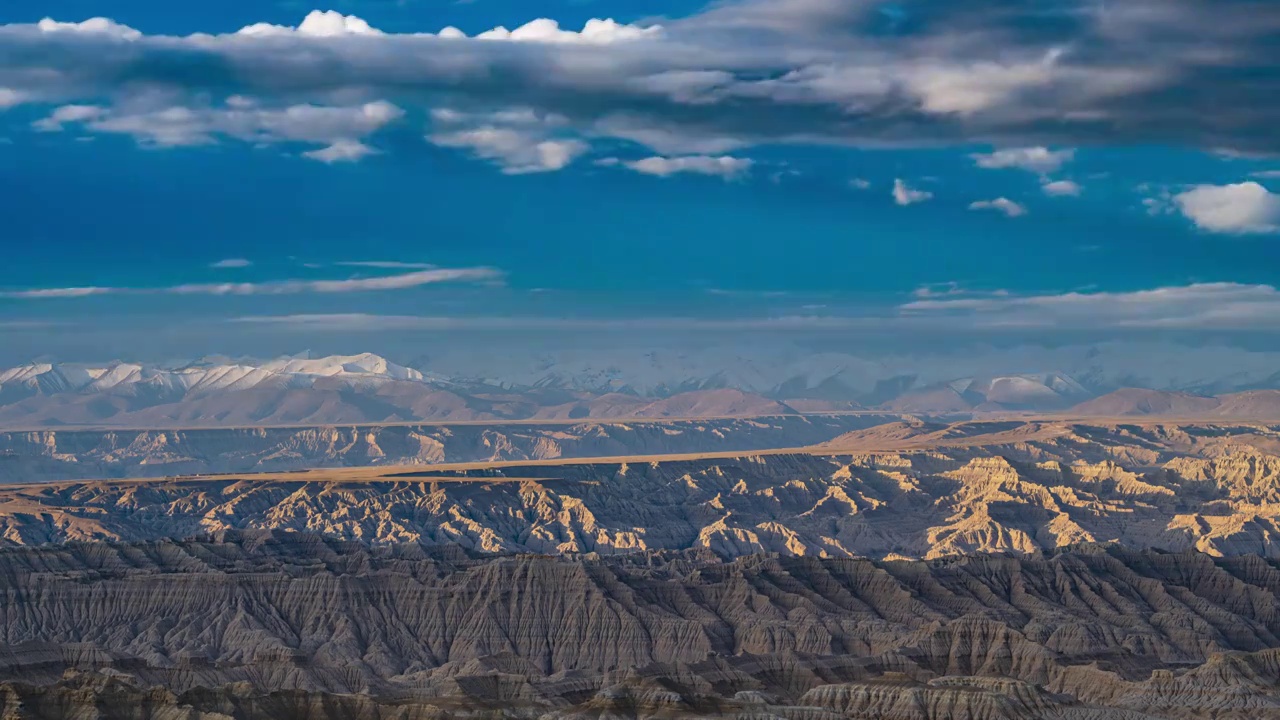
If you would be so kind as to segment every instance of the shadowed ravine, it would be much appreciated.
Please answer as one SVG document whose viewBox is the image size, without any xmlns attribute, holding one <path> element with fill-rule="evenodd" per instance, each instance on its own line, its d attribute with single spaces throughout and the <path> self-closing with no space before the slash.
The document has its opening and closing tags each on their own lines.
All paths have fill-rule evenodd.
<svg viewBox="0 0 1280 720">
<path fill-rule="evenodd" d="M 927 563 L 750 556 L 727 562 L 708 552 L 647 553 L 609 559 L 469 555 L 457 547 L 368 546 L 291 533 L 229 533 L 220 537 L 138 544 L 81 544 L 0 552 L 0 624 L 4 707 L 88 707 L 75 717 L 302 717 L 405 718 L 484 715 L 498 708 L 525 717 L 681 716 L 931 718 L 1252 718 L 1280 716 L 1280 566 L 1257 557 L 1217 559 L 1195 552 L 1172 554 L 1087 546 L 1035 557 L 988 556 Z"/>
</svg>

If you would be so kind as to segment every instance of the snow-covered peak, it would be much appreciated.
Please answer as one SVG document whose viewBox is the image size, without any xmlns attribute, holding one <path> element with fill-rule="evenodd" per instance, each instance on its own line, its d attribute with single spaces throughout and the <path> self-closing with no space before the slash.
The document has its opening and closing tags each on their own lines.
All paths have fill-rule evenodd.
<svg viewBox="0 0 1280 720">
<path fill-rule="evenodd" d="M 380 356 L 368 353 L 351 356 L 333 356 L 315 359 L 299 357 L 285 357 L 263 364 L 262 369 L 277 373 L 307 375 L 322 377 L 354 376 L 368 376 L 385 378 L 390 380 L 423 381 L 423 374 L 416 370 L 392 363 Z"/>
<path fill-rule="evenodd" d="M 167 396 L 182 396 L 192 393 L 206 394 L 215 392 L 248 390 L 259 387 L 308 387 L 321 378 L 347 380 L 365 387 L 394 381 L 425 382 L 422 372 L 392 363 L 379 356 L 367 354 L 318 358 L 288 357 L 262 362 L 213 357 L 193 362 L 152 365 L 113 363 L 101 366 L 37 363 L 0 370 L 0 392 L 48 395 L 72 392 L 127 392 L 136 389 Z"/>
</svg>

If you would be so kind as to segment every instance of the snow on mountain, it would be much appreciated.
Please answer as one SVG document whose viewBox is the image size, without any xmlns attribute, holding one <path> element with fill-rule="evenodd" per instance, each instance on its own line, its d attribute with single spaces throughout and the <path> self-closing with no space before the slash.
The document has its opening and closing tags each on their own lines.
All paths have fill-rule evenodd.
<svg viewBox="0 0 1280 720">
<path fill-rule="evenodd" d="M 682 350 L 643 350 L 632 347 L 572 348 L 550 352 L 499 352 L 462 346 L 442 349 L 416 365 L 431 374 L 458 381 L 509 387 L 550 387 L 595 392 L 628 391 L 647 396 L 659 396 L 682 390 L 731 387 L 768 396 L 797 397 L 843 393 L 849 398 L 881 397 L 881 401 L 902 393 L 999 378 L 1022 378 L 1000 384 L 1015 395 L 1038 391 L 1021 381 L 1043 386 L 1055 396 L 1075 397 L 1100 394 L 1126 386 L 1214 393 L 1280 384 L 1280 353 L 1251 351 L 1230 347 L 1190 347 L 1169 343 L 1115 342 L 1074 346 L 972 347 L 952 351 L 903 354 L 815 352 L 802 346 L 781 342 L 761 345 L 719 346 Z"/>
<path fill-rule="evenodd" d="M 315 359 L 288 357 L 255 365 L 242 362 L 227 364 L 192 363 L 181 367 L 148 366 L 128 363 L 113 363 L 98 367 L 67 364 L 38 363 L 0 371 L 0 392 L 25 390 L 29 394 L 48 395 L 79 392 L 106 393 L 138 386 L 155 394 L 176 395 L 247 390 L 264 386 L 300 388 L 310 387 L 319 378 L 334 379 L 368 387 L 395 381 L 423 382 L 423 375 L 419 371 L 392 363 L 378 356 L 366 353 L 354 356 L 339 356 Z"/>
<path fill-rule="evenodd" d="M 533 352 L 460 344 L 445 346 L 411 368 L 370 353 L 313 358 L 304 354 L 268 360 L 211 356 L 192 361 L 145 364 L 118 362 L 96 365 L 37 362 L 0 371 L 0 422 L 29 425 L 99 422 L 149 422 L 155 418 L 198 424 L 276 418 L 291 421 L 429 419 L 446 412 L 450 419 L 484 419 L 583 413 L 596 417 L 591 398 L 631 396 L 648 402 L 694 393 L 739 391 L 753 397 L 727 404 L 721 396 L 682 398 L 671 407 L 765 407 L 776 401 L 809 408 L 885 408 L 924 413 L 1000 410 L 1059 410 L 1126 386 L 1210 395 L 1280 386 L 1280 354 L 1229 348 L 1195 348 L 1153 343 L 1118 343 L 1057 347 L 972 347 L 947 352 L 887 354 L 819 351 L 784 342 L 669 350 L 643 349 L 626 345 Z"/>
</svg>

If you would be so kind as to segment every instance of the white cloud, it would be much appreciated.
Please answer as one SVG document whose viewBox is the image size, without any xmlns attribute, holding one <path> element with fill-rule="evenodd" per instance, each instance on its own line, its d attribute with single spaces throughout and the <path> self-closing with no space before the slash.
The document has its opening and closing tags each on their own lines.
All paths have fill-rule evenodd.
<svg viewBox="0 0 1280 720">
<path fill-rule="evenodd" d="M 1172 201 L 1179 211 L 1198 227 L 1209 232 L 1232 234 L 1267 233 L 1280 232 L 1280 195 L 1272 193 L 1260 184 L 1253 181 L 1223 186 L 1200 185 L 1172 196 Z"/>
<path fill-rule="evenodd" d="M 968 209 L 975 210 L 993 210 L 998 211 L 1011 218 L 1021 217 L 1027 214 L 1026 208 L 1018 203 L 1004 197 L 1000 197 L 993 200 L 985 201 L 978 201 L 970 204 Z"/>
<path fill-rule="evenodd" d="M 214 269 L 236 269 L 250 267 L 253 263 L 247 259 L 239 258 L 229 258 L 211 264 L 210 267 Z"/>
<path fill-rule="evenodd" d="M 1048 174 L 1056 172 L 1073 159 L 1075 154 L 1075 149 L 1051 150 L 1044 147 L 1005 148 L 986 154 L 975 154 L 971 156 L 979 167 L 989 169 L 1019 169 L 1042 174 Z"/>
<path fill-rule="evenodd" d="M 905 84 L 920 100 L 924 108 L 932 113 L 967 115 L 978 113 L 1007 102 L 1016 93 L 1030 88 L 1047 87 L 1059 81 L 1062 73 L 1056 66 L 1057 55 L 1051 51 L 1042 57 L 1022 61 L 1004 62 L 983 61 L 964 65 L 937 65 L 929 63 L 920 63 L 910 67 L 904 73 Z"/>
<path fill-rule="evenodd" d="M 512 30 L 501 26 L 482 32 L 471 38 L 458 28 L 448 26 L 435 34 L 421 33 L 416 36 L 425 38 L 434 37 L 450 40 L 503 41 L 536 43 L 602 45 L 660 37 L 663 32 L 662 26 L 654 25 L 645 27 L 618 23 L 611 19 L 589 19 L 581 31 L 563 30 L 557 21 L 540 17 Z M 334 38 L 355 36 L 376 37 L 386 35 L 362 18 L 333 11 L 317 11 L 310 12 L 297 27 L 258 23 L 243 28 L 235 34 L 249 38 L 296 37 L 313 38 Z"/>
<path fill-rule="evenodd" d="M 562 136 L 563 128 L 569 121 L 563 116 L 539 112 L 527 107 L 517 106 L 482 112 L 464 112 L 449 108 L 436 108 L 431 111 L 431 117 L 438 130 L 426 139 L 437 146 L 470 150 L 475 156 L 497 163 L 505 174 L 525 174 L 558 171 L 566 167 L 590 149 L 588 144 L 580 140 Z"/>
<path fill-rule="evenodd" d="M 1083 329 L 1133 328 L 1156 329 L 1251 329 L 1280 327 L 1280 292 L 1271 286 L 1228 283 L 1205 283 L 1132 292 L 1075 292 L 1055 295 L 1015 296 L 1007 293 L 951 298 L 924 297 L 900 306 L 901 315 L 910 318 L 944 320 L 954 326 L 966 325 L 985 328 L 1060 328 Z"/>
<path fill-rule="evenodd" d="M 722 133 L 710 133 L 700 130 L 677 126 L 653 119 L 628 113 L 611 113 L 593 123 L 587 134 L 630 141 L 642 145 L 655 152 L 664 155 L 720 155 L 740 149 L 750 144 L 745 139 Z"/>
<path fill-rule="evenodd" d="M 496 282 L 501 280 L 502 273 L 492 268 L 478 267 L 472 268 L 434 269 L 381 277 L 334 280 L 285 280 L 254 283 L 222 283 L 188 284 L 158 288 L 116 287 L 90 287 L 54 288 L 0 292 L 0 298 L 27 299 L 75 298 L 105 295 L 148 295 L 152 294 L 228 296 L 233 295 L 286 295 L 310 293 L 336 293 L 381 291 L 406 289 L 447 282 Z"/>
<path fill-rule="evenodd" d="M 59 130 L 69 123 L 82 123 L 89 131 L 129 135 L 142 144 L 162 148 L 213 144 L 222 136 L 258 143 L 298 142 L 322 144 L 326 147 L 303 153 L 308 157 L 327 162 L 356 160 L 375 151 L 358 141 L 403 117 L 404 111 L 391 103 L 379 101 L 352 106 L 323 106 L 302 104 L 279 108 L 261 107 L 248 98 L 232 97 L 224 106 L 172 106 L 152 109 L 126 108 L 101 108 L 94 106 L 65 106 L 38 123 L 38 130 Z"/>
<path fill-rule="evenodd" d="M 625 161 L 605 164 L 619 164 L 638 173 L 663 177 L 684 173 L 717 176 L 727 180 L 740 177 L 749 171 L 754 163 L 750 159 L 727 156 L 702 156 L 666 157 L 655 156 L 633 161 Z"/>
<path fill-rule="evenodd" d="M 357 140 L 341 139 L 324 148 L 303 152 L 302 156 L 329 164 L 341 162 L 357 162 L 367 156 L 377 154 L 378 151 Z"/>
<path fill-rule="evenodd" d="M 892 195 L 896 204 L 900 206 L 906 206 L 927 201 L 933 198 L 934 194 L 932 192 L 911 188 L 903 179 L 895 179 Z"/>
<path fill-rule="evenodd" d="M 218 136 L 235 137 L 248 142 L 314 142 L 328 144 L 368 136 L 404 116 L 404 111 L 384 100 L 352 106 L 291 105 L 286 108 L 262 108 L 241 102 L 221 108 L 177 106 L 156 110 L 114 110 L 88 122 L 86 127 L 98 132 L 122 133 L 148 145 L 164 147 L 199 145 L 215 142 Z"/>
<path fill-rule="evenodd" d="M 355 16 L 347 16 L 335 11 L 317 11 L 308 14 L 299 26 L 293 27 L 259 23 L 242 28 L 237 34 L 252 37 L 264 37 L 297 35 L 305 37 L 328 38 L 352 35 L 382 35 L 381 31 L 371 27 L 365 20 Z"/>
<path fill-rule="evenodd" d="M 142 38 L 143 34 L 138 30 L 103 17 L 91 18 L 82 22 L 59 22 L 47 17 L 37 23 L 38 30 L 43 33 L 70 33 L 102 36 L 125 40 L 137 40 Z"/>
<path fill-rule="evenodd" d="M 68 298 L 79 298 L 97 295 L 114 294 L 118 289 L 88 286 L 83 287 L 54 288 L 4 292 L 0 292 L 0 297 L 19 299 L 45 299 Z"/>
<path fill-rule="evenodd" d="M 326 147 L 302 153 L 307 157 L 325 162 L 353 161 L 377 152 L 359 140 L 402 118 L 405 111 L 390 103 L 379 101 L 343 107 L 302 104 L 279 108 L 263 108 L 250 98 L 232 96 L 221 106 L 170 106 L 158 108 L 127 107 L 109 108 L 93 105 L 65 105 L 57 108 L 47 117 L 33 123 L 34 129 L 43 132 L 59 132 L 71 124 L 79 124 L 91 132 L 126 134 L 143 144 L 158 147 L 173 147 L 212 144 L 222 135 L 256 143 L 298 142 L 322 144 Z"/>
<path fill-rule="evenodd" d="M 28 99 L 26 94 L 10 88 L 4 87 L 0 87 L 0 112 L 24 103 Z"/>
<path fill-rule="evenodd" d="M 41 132 L 61 132 L 67 123 L 81 123 L 95 120 L 103 116 L 106 112 L 105 108 L 92 105 L 65 105 L 57 108 L 47 117 L 32 123 L 33 128 Z"/>
<path fill-rule="evenodd" d="M 1043 183 L 1041 190 L 1047 195 L 1057 197 L 1072 197 L 1081 195 L 1082 189 L 1080 185 L 1070 180 L 1061 180 Z"/>
<path fill-rule="evenodd" d="M 848 181 L 849 187 L 859 190 L 866 190 L 871 188 L 872 184 L 870 181 L 862 178 L 854 178 Z"/>
<path fill-rule="evenodd" d="M 590 149 L 585 142 L 574 139 L 546 139 L 538 132 L 513 128 L 487 125 L 471 129 L 437 133 L 428 136 L 428 140 L 437 146 L 468 149 L 478 157 L 498 163 L 505 174 L 523 174 L 556 171 L 564 168 Z"/>
<path fill-rule="evenodd" d="M 1280 179 L 1280 170 L 1267 170 L 1265 171 L 1258 171 L 1250 173 L 1251 177 L 1262 179 Z"/>
<path fill-rule="evenodd" d="M 664 29 L 658 25 L 643 27 L 632 25 L 620 24 L 611 19 L 589 19 L 580 32 L 562 30 L 555 20 L 539 18 L 513 30 L 500 27 L 481 33 L 474 38 L 481 40 L 504 40 L 524 42 L 563 43 L 575 43 L 601 45 L 660 37 Z"/>
</svg>

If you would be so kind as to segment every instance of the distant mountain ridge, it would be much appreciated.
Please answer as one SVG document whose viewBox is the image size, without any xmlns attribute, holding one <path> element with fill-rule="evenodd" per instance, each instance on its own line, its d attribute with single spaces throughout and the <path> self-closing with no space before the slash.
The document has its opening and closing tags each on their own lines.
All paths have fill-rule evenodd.
<svg viewBox="0 0 1280 720">
<path fill-rule="evenodd" d="M 1253 390 L 1216 396 L 1203 396 L 1186 393 L 1132 388 L 1125 388 L 1091 400 L 1071 408 L 1073 414 L 1092 416 L 1127 417 L 1209 417 L 1228 419 L 1280 420 L 1280 390 Z"/>
<path fill-rule="evenodd" d="M 1133 351 L 1111 348 L 1054 356 L 1015 353 L 1012 359 L 958 357 L 865 359 L 837 353 L 798 353 L 794 348 L 766 349 L 753 358 L 732 349 L 721 352 L 573 354 L 501 358 L 497 362 L 458 351 L 404 365 L 371 353 L 313 358 L 304 354 L 263 360 L 211 356 L 191 361 L 150 364 L 119 362 L 96 365 L 42 361 L 0 370 L 0 426 L 10 428 L 101 426 L 146 428 L 534 420 L 741 417 L 868 410 L 931 415 L 1071 411 L 1079 414 L 1116 416 L 1207 413 L 1214 417 L 1276 417 L 1269 361 L 1252 357 L 1252 369 L 1211 375 L 1195 361 L 1150 361 L 1155 369 L 1145 377 L 1131 366 Z M 1007 373 L 974 372 L 998 362 L 1026 367 L 1059 359 L 1078 370 Z M 1214 400 L 1205 387 L 1230 389 Z"/>
</svg>

